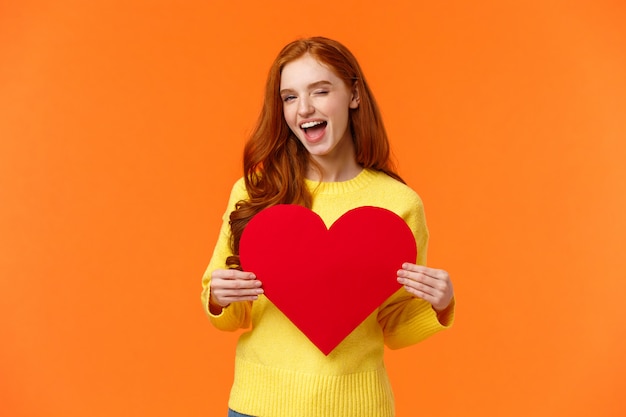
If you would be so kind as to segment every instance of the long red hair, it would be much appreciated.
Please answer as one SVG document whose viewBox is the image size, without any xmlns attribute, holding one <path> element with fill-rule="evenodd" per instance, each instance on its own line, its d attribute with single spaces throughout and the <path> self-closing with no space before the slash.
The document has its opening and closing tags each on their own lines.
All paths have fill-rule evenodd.
<svg viewBox="0 0 626 417">
<path fill-rule="evenodd" d="M 305 175 L 308 165 L 312 163 L 306 150 L 287 125 L 283 113 L 283 103 L 279 94 L 282 71 L 285 65 L 308 53 L 336 73 L 349 88 L 356 88 L 360 102 L 358 108 L 349 110 L 349 123 L 354 143 L 357 163 L 366 168 L 381 171 L 402 182 L 391 163 L 389 142 L 378 106 L 355 57 L 346 47 L 336 41 L 321 37 L 314 37 L 295 41 L 285 46 L 278 55 L 270 69 L 266 85 L 263 107 L 255 128 L 244 148 L 243 161 L 244 177 L 249 199 L 238 202 L 230 217 L 233 255 L 226 262 L 231 267 L 239 267 L 239 241 L 245 227 L 252 217 L 265 208 L 278 204 L 297 204 L 310 208 L 313 198 L 305 183 Z"/>
</svg>

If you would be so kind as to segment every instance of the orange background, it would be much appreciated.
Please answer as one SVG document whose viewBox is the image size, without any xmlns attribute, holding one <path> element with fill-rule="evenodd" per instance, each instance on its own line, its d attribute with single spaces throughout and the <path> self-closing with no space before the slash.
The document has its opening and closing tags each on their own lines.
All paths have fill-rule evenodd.
<svg viewBox="0 0 626 417">
<path fill-rule="evenodd" d="M 388 366 L 397 397 L 398 416 L 626 416 L 623 385 L 626 374 L 626 324 L 623 306 L 626 289 L 626 77 L 626 7 L 622 1 L 428 1 L 330 3 L 191 1 L 13 1 L 0 2 L 0 415 L 5 416 L 225 416 L 237 335 L 215 331 L 204 316 L 199 301 L 200 279 L 211 253 L 231 185 L 240 174 L 241 149 L 260 109 L 264 79 L 277 50 L 296 37 L 321 34 L 343 41 L 359 58 L 383 111 L 402 175 L 424 200 L 431 233 L 429 265 L 450 270 L 459 300 L 456 326 L 415 347 L 388 352 Z"/>
</svg>

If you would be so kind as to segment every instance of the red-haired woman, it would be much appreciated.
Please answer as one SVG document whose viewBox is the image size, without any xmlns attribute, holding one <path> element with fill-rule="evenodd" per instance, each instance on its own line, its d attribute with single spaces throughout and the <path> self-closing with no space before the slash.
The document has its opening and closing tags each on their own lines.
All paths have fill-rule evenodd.
<svg viewBox="0 0 626 417">
<path fill-rule="evenodd" d="M 251 327 L 238 341 L 234 380 L 229 401 L 229 416 L 297 417 L 348 416 L 389 417 L 394 415 L 393 396 L 383 362 L 384 344 L 394 349 L 414 344 L 452 324 L 454 313 L 453 287 L 447 272 L 425 266 L 428 237 L 421 199 L 401 179 L 391 164 L 388 140 L 378 107 L 356 59 L 342 44 L 326 38 L 317 37 L 294 41 L 283 48 L 271 68 L 267 82 L 263 108 L 256 127 L 244 149 L 244 175 L 233 187 L 221 231 L 211 260 L 202 281 L 202 303 L 212 323 L 219 329 L 232 330 Z M 246 224 L 263 209 L 278 204 L 296 204 L 311 208 L 328 226 L 349 210 L 363 206 L 383 207 L 401 216 L 412 230 L 419 250 L 416 262 L 398 265 L 397 280 L 402 286 L 327 356 L 314 346 L 263 294 L 263 286 L 252 271 L 242 271 L 239 265 L 239 242 Z"/>
</svg>

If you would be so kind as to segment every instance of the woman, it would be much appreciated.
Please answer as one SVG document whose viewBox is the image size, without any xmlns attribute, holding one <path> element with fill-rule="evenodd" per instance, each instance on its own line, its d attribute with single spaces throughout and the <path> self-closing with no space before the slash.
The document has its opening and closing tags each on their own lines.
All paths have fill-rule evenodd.
<svg viewBox="0 0 626 417">
<path fill-rule="evenodd" d="M 203 279 L 202 303 L 211 321 L 219 329 L 230 331 L 251 326 L 238 340 L 234 381 L 229 402 L 229 414 L 274 417 L 368 416 L 380 417 L 394 416 L 393 396 L 383 362 L 384 344 L 393 349 L 414 344 L 452 324 L 454 313 L 453 286 L 446 271 L 425 267 L 428 236 L 421 199 L 401 179 L 390 162 L 388 141 L 379 110 L 356 59 L 342 44 L 329 39 L 316 37 L 291 42 L 280 52 L 269 73 L 262 112 L 256 127 L 244 150 L 244 176 L 234 185 L 217 244 Z M 296 204 L 311 208 L 329 226 L 347 211 L 362 206 L 382 207 L 401 216 L 412 230 L 418 249 L 417 262 L 398 265 L 397 280 L 403 286 L 369 316 L 326 357 L 263 294 L 263 286 L 252 271 L 242 271 L 239 262 L 239 243 L 243 230 L 252 217 L 263 209 L 277 204 Z"/>
</svg>

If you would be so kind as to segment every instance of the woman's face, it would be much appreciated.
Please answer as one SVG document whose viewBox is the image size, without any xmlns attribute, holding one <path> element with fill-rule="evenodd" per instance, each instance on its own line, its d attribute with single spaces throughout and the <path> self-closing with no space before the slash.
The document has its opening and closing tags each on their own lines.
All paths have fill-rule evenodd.
<svg viewBox="0 0 626 417">
<path fill-rule="evenodd" d="M 313 158 L 322 163 L 332 161 L 340 164 L 347 158 L 354 160 L 354 147 L 349 126 L 349 110 L 359 107 L 359 100 L 355 93 L 331 70 L 308 53 L 285 65 L 281 75 L 280 93 L 283 104 L 284 117 L 291 130 L 305 147 Z"/>
</svg>

